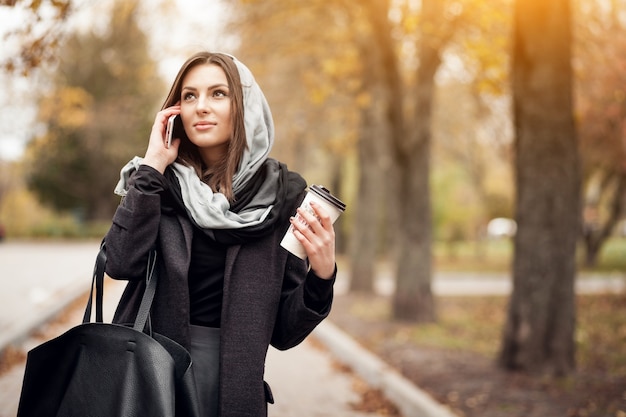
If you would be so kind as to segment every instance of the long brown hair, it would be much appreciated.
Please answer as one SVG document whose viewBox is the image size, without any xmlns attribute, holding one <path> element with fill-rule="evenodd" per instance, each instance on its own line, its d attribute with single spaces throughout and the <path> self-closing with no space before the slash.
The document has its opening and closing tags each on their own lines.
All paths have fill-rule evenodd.
<svg viewBox="0 0 626 417">
<path fill-rule="evenodd" d="M 182 66 L 177 75 L 162 108 L 163 109 L 174 105 L 181 101 L 182 85 L 184 78 L 191 69 L 197 66 L 210 64 L 219 66 L 225 73 L 228 83 L 231 99 L 231 114 L 233 130 L 228 146 L 228 150 L 222 159 L 209 168 L 205 166 L 196 146 L 189 139 L 182 129 L 180 133 L 181 139 L 181 144 L 179 148 L 178 162 L 188 165 L 194 168 L 201 180 L 209 185 L 214 192 L 219 192 L 225 195 L 228 200 L 232 202 L 234 198 L 232 183 L 233 178 L 236 173 L 247 145 L 244 121 L 244 109 L 242 85 L 237 67 L 232 57 L 223 53 L 200 52 L 190 57 Z"/>
</svg>

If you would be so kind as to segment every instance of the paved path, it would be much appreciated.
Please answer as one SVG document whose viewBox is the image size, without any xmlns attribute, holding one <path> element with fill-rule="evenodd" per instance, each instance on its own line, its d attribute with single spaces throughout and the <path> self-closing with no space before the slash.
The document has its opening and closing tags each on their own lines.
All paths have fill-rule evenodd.
<svg viewBox="0 0 626 417">
<path fill-rule="evenodd" d="M 24 336 L 24 331 L 28 331 L 47 319 L 50 313 L 55 312 L 88 288 L 95 259 L 99 246 L 99 242 L 83 243 L 20 243 L 2 242 L 0 246 L 0 281 L 2 288 L 0 295 L 0 349 L 17 337 Z"/>
</svg>

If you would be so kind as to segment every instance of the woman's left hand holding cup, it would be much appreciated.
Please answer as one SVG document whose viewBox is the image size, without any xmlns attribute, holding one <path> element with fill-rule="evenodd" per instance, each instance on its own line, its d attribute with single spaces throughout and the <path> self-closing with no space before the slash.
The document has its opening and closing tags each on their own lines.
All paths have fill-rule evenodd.
<svg viewBox="0 0 626 417">
<path fill-rule="evenodd" d="M 331 218 L 325 209 L 315 202 L 311 202 L 310 205 L 316 215 L 310 213 L 302 208 L 298 208 L 298 214 L 299 218 L 291 218 L 291 222 L 294 227 L 294 235 L 305 249 L 311 268 L 316 275 L 323 279 L 330 279 L 334 275 L 336 258 L 335 253 L 335 232 Z"/>
</svg>

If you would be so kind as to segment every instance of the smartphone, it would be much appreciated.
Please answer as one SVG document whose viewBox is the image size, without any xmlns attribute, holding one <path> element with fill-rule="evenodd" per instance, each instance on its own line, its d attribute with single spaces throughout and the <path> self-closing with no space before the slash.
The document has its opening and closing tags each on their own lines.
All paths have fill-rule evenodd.
<svg viewBox="0 0 626 417">
<path fill-rule="evenodd" d="M 166 132 L 166 146 L 168 149 L 171 145 L 174 134 L 174 128 L 176 117 L 179 115 L 173 115 L 171 116 L 170 116 L 167 123 Z"/>
</svg>

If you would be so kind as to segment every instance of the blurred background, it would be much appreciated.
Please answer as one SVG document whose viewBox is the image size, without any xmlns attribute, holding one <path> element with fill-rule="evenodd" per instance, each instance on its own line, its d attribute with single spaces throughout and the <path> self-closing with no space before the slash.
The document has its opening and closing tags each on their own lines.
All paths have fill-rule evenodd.
<svg viewBox="0 0 626 417">
<path fill-rule="evenodd" d="M 534 13 L 516 8 L 514 0 L 283 0 L 279 1 L 121 0 L 7 0 L 0 2 L 0 239 L 9 240 L 43 238 L 102 238 L 119 201 L 112 193 L 122 166 L 135 155 L 143 156 L 155 112 L 159 109 L 180 65 L 194 52 L 204 50 L 231 52 L 250 67 L 269 100 L 276 124 L 276 141 L 272 155 L 303 175 L 310 184 L 323 184 L 348 204 L 348 209 L 336 225 L 340 263 L 348 272 L 351 292 L 373 293 L 380 269 L 388 270 L 408 302 L 397 296 L 390 317 L 417 322 L 436 322 L 438 316 L 430 285 L 434 273 L 445 271 L 500 272 L 523 278 L 522 264 L 541 263 L 536 254 L 515 250 L 529 244 L 515 238 L 525 230 L 519 196 L 521 181 L 546 166 L 576 167 L 570 178 L 577 189 L 565 199 L 565 210 L 574 220 L 568 222 L 576 248 L 553 262 L 574 266 L 555 271 L 557 284 L 572 288 L 576 273 L 624 274 L 626 270 L 626 213 L 624 208 L 626 185 L 626 0 L 557 0 L 565 7 L 548 16 L 544 27 L 565 27 L 569 33 L 552 53 L 565 61 L 565 87 L 548 78 L 540 79 L 539 92 L 558 88 L 574 101 L 565 111 L 573 121 L 567 149 L 574 151 L 571 165 L 557 148 L 544 147 L 541 166 L 516 157 L 523 142 L 513 116 L 520 90 L 512 91 L 515 67 L 522 73 L 524 62 L 514 60 L 517 16 Z M 558 104 L 534 109 L 548 121 L 562 118 L 564 108 Z M 569 239 L 546 218 L 545 235 L 554 234 L 548 245 Z M 624 321 L 612 325 L 616 344 L 626 342 Z M 555 196 L 569 185 L 547 180 Z M 559 370 L 569 374 L 574 362 L 568 360 Z M 568 305 L 566 315 L 574 318 L 574 307 Z M 545 46 L 538 40 L 528 50 Z M 622 380 L 624 375 L 624 357 L 620 357 Z M 501 356 L 506 357 L 506 335 Z M 537 12 L 537 22 L 546 17 Z"/>
<path fill-rule="evenodd" d="M 512 106 L 509 75 L 512 22 L 511 0 L 441 2 L 440 15 L 424 20 L 420 1 L 372 2 L 373 6 L 349 1 L 297 2 L 221 1 L 23 1 L 0 5 L 1 32 L 0 117 L 0 217 L 5 238 L 100 235 L 118 202 L 112 192 L 121 166 L 133 155 L 142 155 L 154 112 L 159 108 L 180 65 L 193 52 L 205 49 L 233 52 L 252 69 L 270 101 L 278 130 L 274 154 L 313 183 L 324 183 L 353 207 L 361 182 L 375 183 L 379 197 L 370 204 L 380 213 L 375 242 L 367 242 L 382 254 L 387 246 L 393 201 L 387 194 L 395 191 L 391 174 L 395 157 L 387 144 L 393 141 L 397 122 L 403 122 L 406 141 L 418 127 L 428 123 L 432 137 L 429 169 L 434 243 L 461 257 L 465 244 L 514 235 L 514 195 Z M 607 239 L 588 244 L 588 264 L 595 264 L 605 243 L 626 233 L 622 219 L 624 76 L 623 16 L 626 8 L 621 0 L 579 0 L 573 3 L 576 118 L 582 159 L 585 231 L 602 229 Z M 416 93 L 431 75 L 433 86 L 432 115 L 416 116 Z M 340 225 L 342 251 L 347 253 L 357 210 L 349 210 Z M 432 57 L 418 55 L 426 33 L 436 40 Z M 394 70 L 398 92 L 385 88 L 387 74 Z M 388 18 L 375 28 L 369 12 Z M 393 48 L 393 57 L 380 52 L 381 41 Z"/>
<path fill-rule="evenodd" d="M 4 238 L 101 236 L 119 200 L 112 193 L 121 166 L 134 155 L 143 155 L 154 112 L 159 109 L 179 66 L 193 52 L 205 49 L 232 52 L 252 69 L 270 101 L 278 129 L 273 155 L 307 177 L 308 182 L 325 184 L 352 207 L 338 225 L 340 253 L 349 254 L 352 247 L 366 259 L 388 255 L 400 215 L 401 177 L 411 170 L 428 181 L 417 189 L 433 213 L 426 218 L 432 226 L 432 241 L 437 251 L 445 251 L 449 257 L 489 257 L 489 251 L 507 251 L 515 225 L 514 140 L 510 67 L 514 5 L 511 0 L 447 0 L 425 10 L 420 1 L 278 1 L 271 4 L 258 1 L 108 1 L 69 0 L 47 1 L 2 1 L 0 16 L 2 36 L 0 86 L 0 221 Z M 576 0 L 571 5 L 574 82 L 576 134 L 581 161 L 581 248 L 585 267 L 622 261 L 611 257 L 611 249 L 626 232 L 623 209 L 624 171 L 624 2 L 620 0 Z M 400 154 L 409 152 L 425 156 L 419 168 L 406 168 Z"/>
</svg>

